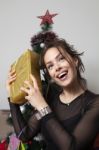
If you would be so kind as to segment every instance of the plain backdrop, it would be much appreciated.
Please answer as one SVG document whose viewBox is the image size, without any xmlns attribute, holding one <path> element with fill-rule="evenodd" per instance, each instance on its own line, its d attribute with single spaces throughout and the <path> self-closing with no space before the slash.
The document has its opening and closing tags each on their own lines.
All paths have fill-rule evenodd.
<svg viewBox="0 0 99 150">
<path fill-rule="evenodd" d="M 45 14 L 46 10 L 48 9 L 51 14 L 55 13 L 59 14 L 55 17 L 53 19 L 54 24 L 53 25 L 53 31 L 57 33 L 61 38 L 64 38 L 71 44 L 80 52 L 84 52 L 82 59 L 84 63 L 86 69 L 84 75 L 84 76 L 87 80 L 89 89 L 93 91 L 94 92 L 99 93 L 98 88 L 99 90 L 99 61 L 98 57 L 99 53 L 99 0 L 43 0 L 0 0 L 0 109 L 9 109 L 9 106 L 7 100 L 7 92 L 5 87 L 5 83 L 7 78 L 8 71 L 10 66 L 27 48 L 31 49 L 31 45 L 30 42 L 31 38 L 33 35 L 38 33 L 41 29 L 40 25 L 41 21 L 41 20 L 37 18 L 37 16 L 41 16 Z"/>
</svg>

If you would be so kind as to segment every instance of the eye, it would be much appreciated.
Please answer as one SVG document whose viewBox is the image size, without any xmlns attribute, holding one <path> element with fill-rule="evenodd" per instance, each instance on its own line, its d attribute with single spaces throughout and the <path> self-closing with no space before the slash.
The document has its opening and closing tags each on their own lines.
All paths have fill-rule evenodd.
<svg viewBox="0 0 99 150">
<path fill-rule="evenodd" d="M 59 61 L 65 60 L 65 59 L 62 55 L 59 57 Z"/>
<path fill-rule="evenodd" d="M 47 69 L 50 70 L 53 68 L 53 64 L 51 64 L 47 66 Z"/>
</svg>

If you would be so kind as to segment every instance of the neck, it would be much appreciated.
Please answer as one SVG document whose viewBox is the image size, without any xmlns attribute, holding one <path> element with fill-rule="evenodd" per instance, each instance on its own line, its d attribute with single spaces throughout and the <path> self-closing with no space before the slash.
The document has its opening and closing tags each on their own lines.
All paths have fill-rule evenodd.
<svg viewBox="0 0 99 150">
<path fill-rule="evenodd" d="M 80 86 L 80 85 L 75 84 L 74 86 L 66 88 L 63 88 L 63 93 L 66 94 L 73 94 L 81 92 L 79 91 L 84 91 Z"/>
<path fill-rule="evenodd" d="M 74 84 L 72 84 L 74 85 L 69 87 L 65 87 L 64 86 L 63 91 L 60 96 L 61 101 L 63 101 L 65 103 L 69 103 L 75 99 L 77 97 L 82 94 L 85 90 L 81 88 L 80 84 L 77 82 Z"/>
</svg>

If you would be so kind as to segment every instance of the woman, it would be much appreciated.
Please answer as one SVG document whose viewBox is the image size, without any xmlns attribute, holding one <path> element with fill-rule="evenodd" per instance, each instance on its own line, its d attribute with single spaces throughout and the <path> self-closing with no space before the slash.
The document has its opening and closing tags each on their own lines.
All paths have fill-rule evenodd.
<svg viewBox="0 0 99 150">
<path fill-rule="evenodd" d="M 33 138 L 39 132 L 41 132 L 46 142 L 46 150 L 92 150 L 94 141 L 96 137 L 99 132 L 99 95 L 93 93 L 87 89 L 85 79 L 81 76 L 81 72 L 85 70 L 79 54 L 65 41 L 61 39 L 57 38 L 45 45 L 44 49 L 41 55 L 41 65 L 44 70 L 45 74 L 47 77 L 49 85 L 49 89 L 46 96 L 45 91 L 43 96 L 38 87 L 36 80 L 34 76 L 30 75 L 33 82 L 33 86 L 29 81 L 25 81 L 25 83 L 28 87 L 28 89 L 24 87 L 20 87 L 22 91 L 26 92 L 27 96 L 25 97 L 29 103 L 33 106 L 33 112 L 28 122 L 24 120 L 19 108 L 19 106 L 14 104 L 10 102 L 10 97 L 9 102 L 13 121 L 16 134 L 22 141 L 27 141 Z M 15 80 L 17 76 L 14 72 L 10 71 L 8 80 L 7 85 L 8 92 L 10 92 L 9 87 L 11 83 Z"/>
</svg>

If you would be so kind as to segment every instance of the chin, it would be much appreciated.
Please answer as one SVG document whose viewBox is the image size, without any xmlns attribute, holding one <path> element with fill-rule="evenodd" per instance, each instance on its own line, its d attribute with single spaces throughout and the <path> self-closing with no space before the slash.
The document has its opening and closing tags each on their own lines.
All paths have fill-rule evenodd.
<svg viewBox="0 0 99 150">
<path fill-rule="evenodd" d="M 68 81 L 64 82 L 58 82 L 57 80 L 56 84 L 62 87 L 69 87 L 71 84 L 71 82 L 66 82 Z"/>
</svg>

